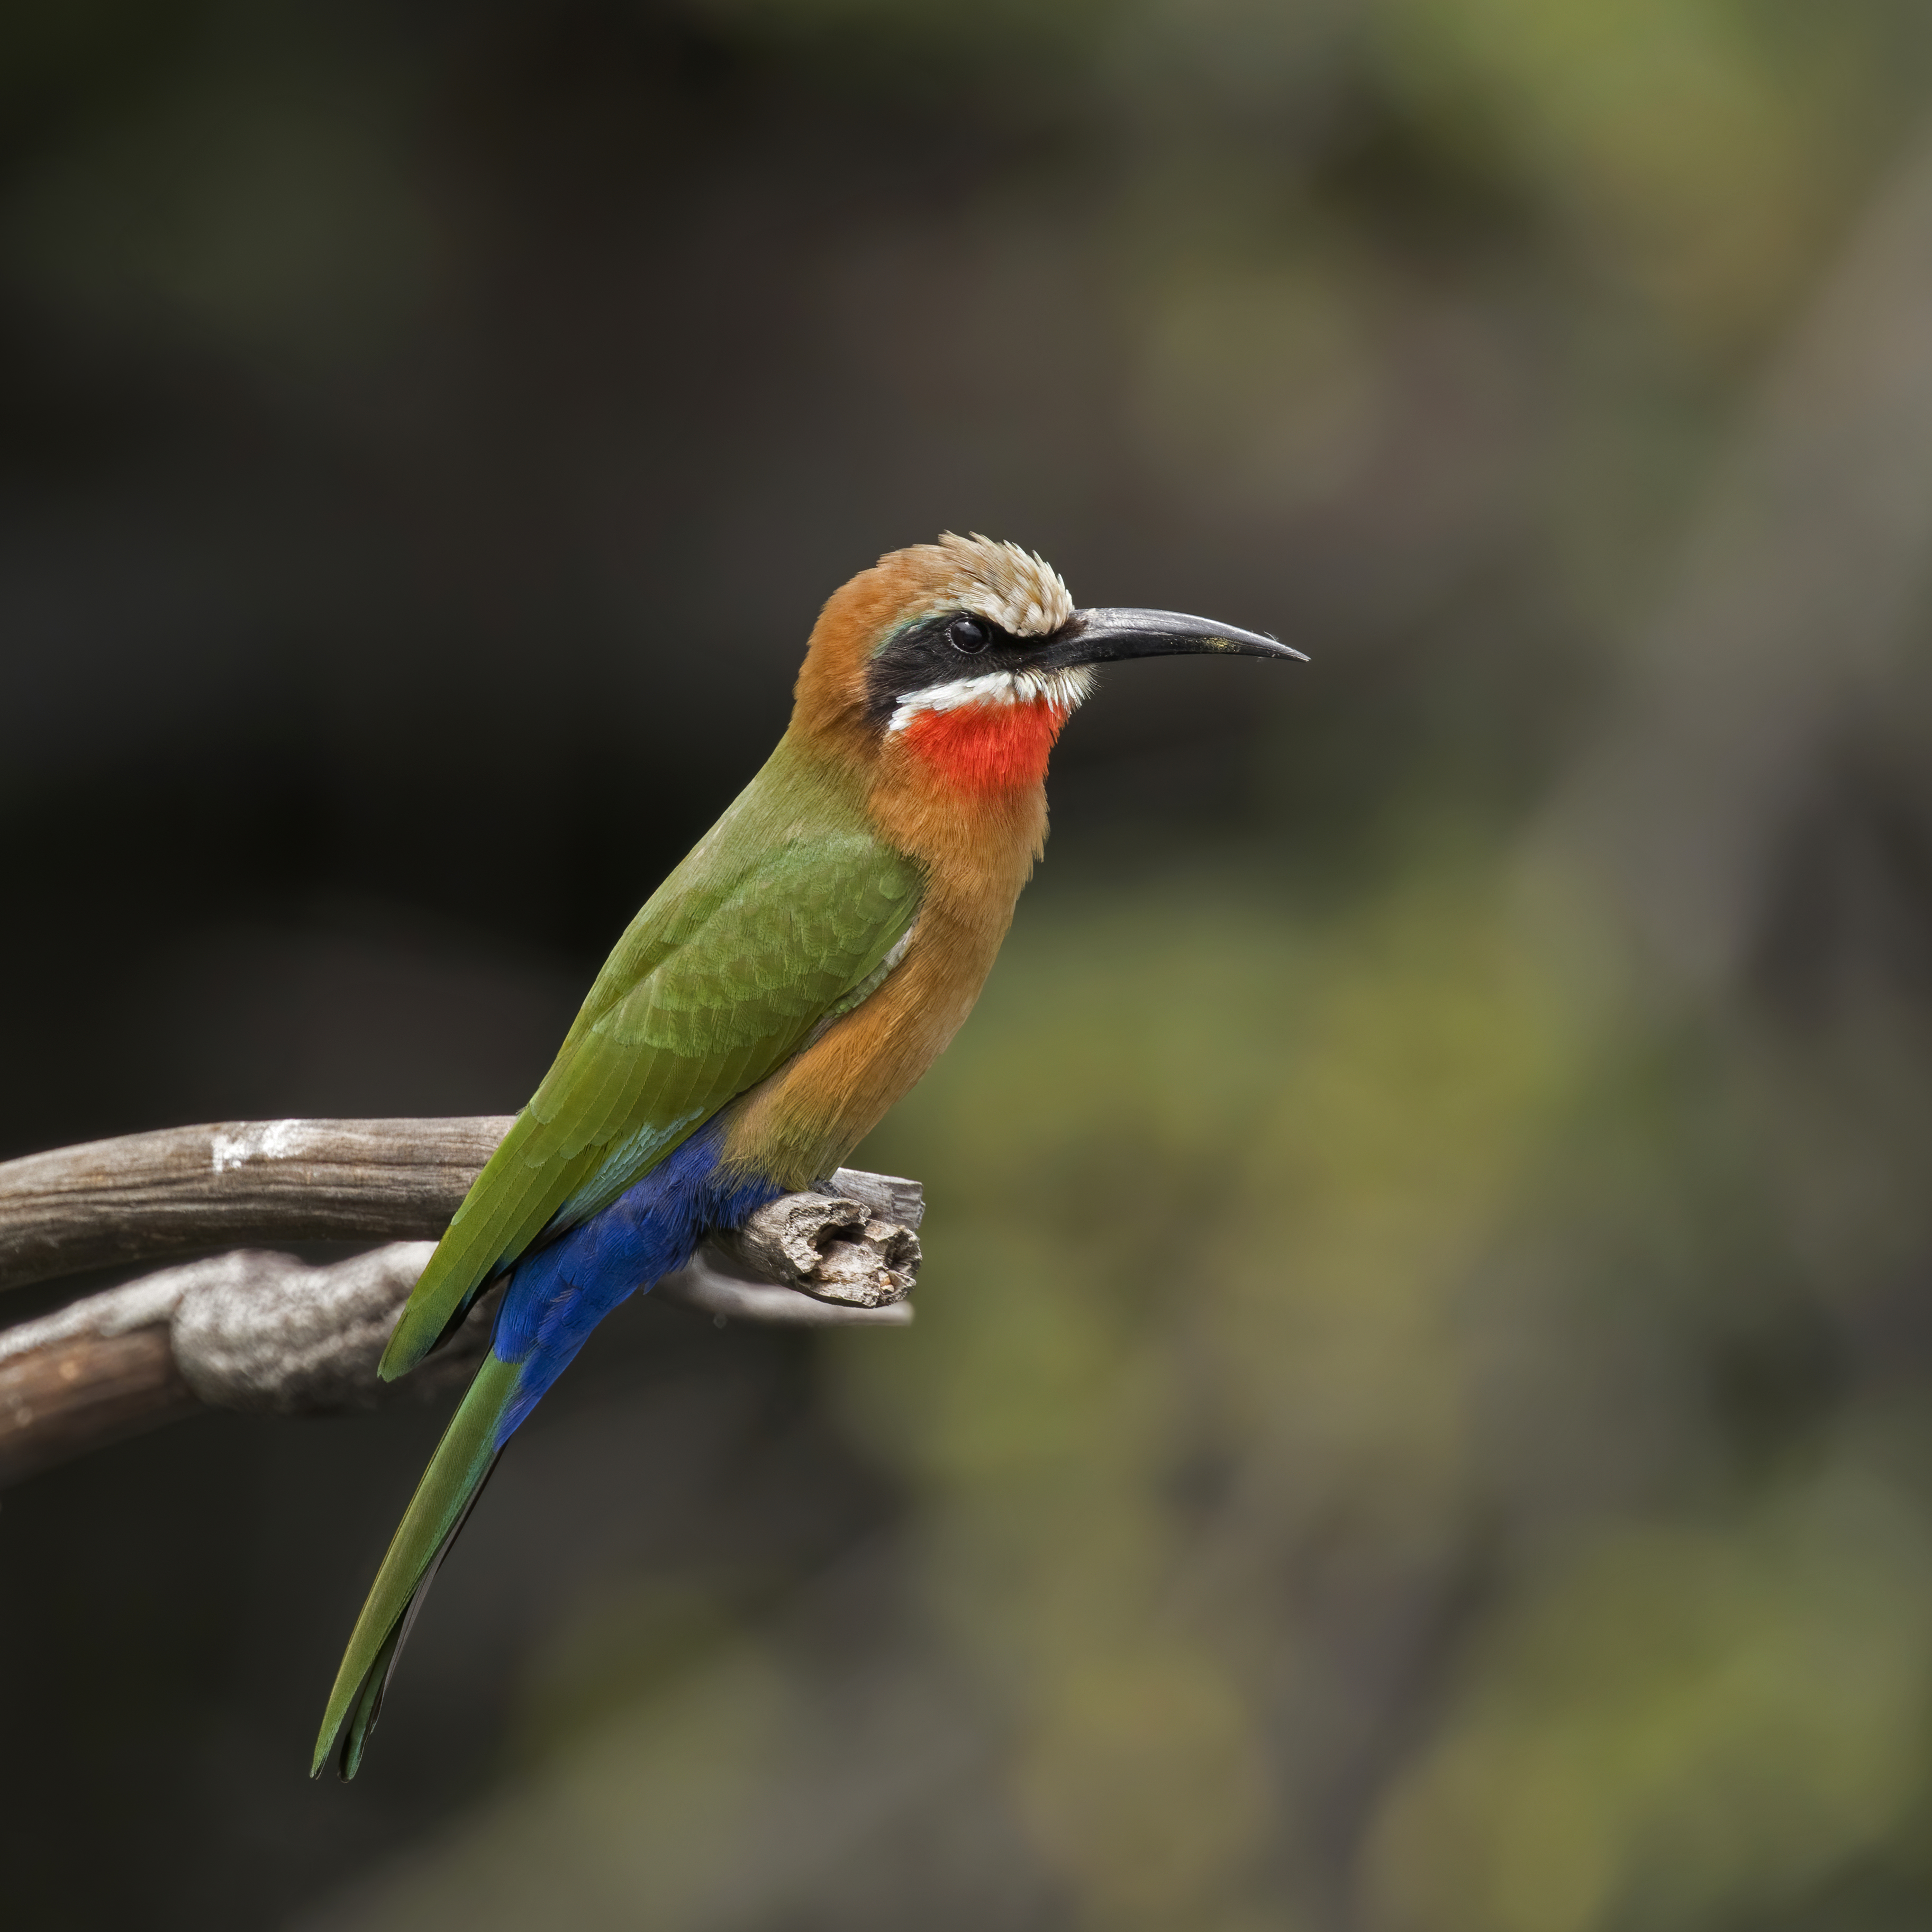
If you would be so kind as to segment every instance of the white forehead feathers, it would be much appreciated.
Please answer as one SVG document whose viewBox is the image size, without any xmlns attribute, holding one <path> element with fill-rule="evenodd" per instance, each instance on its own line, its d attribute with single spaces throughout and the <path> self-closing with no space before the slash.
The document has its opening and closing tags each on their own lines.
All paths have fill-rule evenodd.
<svg viewBox="0 0 1932 1932">
<path fill-rule="evenodd" d="M 993 541 L 977 534 L 966 538 L 947 532 L 932 548 L 944 567 L 935 607 L 971 610 L 1016 637 L 1043 636 L 1058 629 L 1073 614 L 1074 604 L 1062 579 L 1044 559 L 1012 543 Z"/>
</svg>

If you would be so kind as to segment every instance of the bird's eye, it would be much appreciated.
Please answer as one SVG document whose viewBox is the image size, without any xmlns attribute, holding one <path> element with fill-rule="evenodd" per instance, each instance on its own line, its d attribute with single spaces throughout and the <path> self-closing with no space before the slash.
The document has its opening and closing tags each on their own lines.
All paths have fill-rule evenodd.
<svg viewBox="0 0 1932 1932">
<path fill-rule="evenodd" d="M 990 640 L 987 626 L 972 616 L 963 615 L 955 617 L 948 626 L 947 636 L 954 649 L 971 655 L 985 650 Z"/>
</svg>

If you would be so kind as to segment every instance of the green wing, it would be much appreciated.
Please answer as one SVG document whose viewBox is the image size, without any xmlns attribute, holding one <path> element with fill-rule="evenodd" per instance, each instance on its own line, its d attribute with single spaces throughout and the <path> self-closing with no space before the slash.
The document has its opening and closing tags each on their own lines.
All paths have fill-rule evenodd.
<svg viewBox="0 0 1932 1932">
<path fill-rule="evenodd" d="M 876 838 L 856 806 L 782 747 L 769 765 L 640 911 L 607 962 L 543 1082 L 472 1186 L 417 1286 L 383 1356 L 382 1374 L 392 1378 L 422 1360 L 488 1280 L 550 1227 L 580 1222 L 613 1202 L 727 1102 L 761 1080 L 801 1048 L 816 1025 L 870 980 L 915 919 L 924 880 L 916 863 Z"/>
</svg>

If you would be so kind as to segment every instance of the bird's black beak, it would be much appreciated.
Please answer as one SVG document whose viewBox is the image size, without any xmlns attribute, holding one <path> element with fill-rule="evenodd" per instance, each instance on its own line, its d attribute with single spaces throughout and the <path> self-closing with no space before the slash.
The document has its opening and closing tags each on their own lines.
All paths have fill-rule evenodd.
<svg viewBox="0 0 1932 1932">
<path fill-rule="evenodd" d="M 1305 654 L 1270 637 L 1180 613 L 1137 608 L 1096 608 L 1078 610 L 1046 642 L 1033 662 L 1042 669 L 1086 665 L 1161 655 L 1220 654 L 1306 662 Z"/>
</svg>

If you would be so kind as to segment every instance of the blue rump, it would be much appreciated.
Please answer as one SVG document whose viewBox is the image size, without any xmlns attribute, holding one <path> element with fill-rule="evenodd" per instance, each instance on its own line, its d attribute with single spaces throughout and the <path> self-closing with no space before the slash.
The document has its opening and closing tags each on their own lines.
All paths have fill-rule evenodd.
<svg viewBox="0 0 1932 1932">
<path fill-rule="evenodd" d="M 514 1270 L 496 1319 L 491 1352 L 505 1362 L 524 1364 L 512 1396 L 496 1426 L 494 1442 L 500 1448 L 565 1369 L 598 1322 L 634 1292 L 685 1266 L 707 1228 L 736 1226 L 785 1190 L 774 1183 L 740 1174 L 728 1180 L 717 1175 L 722 1124 L 714 1117 L 611 1205 L 520 1261 Z"/>
</svg>

